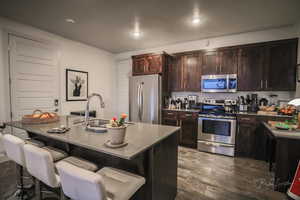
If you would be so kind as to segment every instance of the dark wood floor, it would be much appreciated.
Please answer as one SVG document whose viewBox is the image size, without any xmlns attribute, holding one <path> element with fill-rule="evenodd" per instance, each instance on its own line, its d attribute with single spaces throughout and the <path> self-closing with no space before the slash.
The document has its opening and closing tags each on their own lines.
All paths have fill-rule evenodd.
<svg viewBox="0 0 300 200">
<path fill-rule="evenodd" d="M 206 153 L 200 152 L 191 149 L 180 147 L 179 151 L 178 188 L 178 194 L 176 200 L 287 200 L 284 194 L 273 191 L 273 178 L 272 174 L 268 172 L 268 167 L 265 162 L 248 159 L 234 158 Z M 12 187 L 7 187 L 16 180 L 14 166 L 12 162 L 8 162 L 5 158 L 0 158 L 0 192 L 11 193 Z M 0 200 L 4 199 L 0 195 Z"/>
</svg>

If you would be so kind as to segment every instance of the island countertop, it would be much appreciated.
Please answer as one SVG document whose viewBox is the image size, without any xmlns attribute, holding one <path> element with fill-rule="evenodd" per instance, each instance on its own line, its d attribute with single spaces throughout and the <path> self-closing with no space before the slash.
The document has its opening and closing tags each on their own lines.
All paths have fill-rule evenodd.
<svg viewBox="0 0 300 200">
<path fill-rule="evenodd" d="M 300 133 L 299 131 L 289 130 L 279 130 L 270 126 L 268 123 L 264 122 L 263 121 L 263 125 L 273 134 L 275 138 L 286 138 L 291 139 L 300 140 Z"/>
<path fill-rule="evenodd" d="M 125 140 L 128 142 L 128 145 L 124 147 L 115 149 L 107 147 L 103 144 L 108 140 L 108 133 L 98 133 L 90 132 L 85 130 L 85 126 L 81 125 L 74 125 L 74 121 L 77 117 L 66 116 L 61 117 L 59 122 L 50 124 L 30 125 L 23 124 L 19 121 L 12 122 L 6 123 L 6 125 L 21 129 L 39 135 L 57 140 L 63 142 L 82 147 L 88 149 L 107 154 L 118 157 L 124 159 L 130 160 L 134 158 L 139 154 L 145 151 L 149 148 L 163 140 L 169 136 L 177 132 L 181 128 L 170 126 L 160 125 L 141 123 L 135 123 L 127 127 L 126 136 Z M 71 127 L 69 131 L 63 134 L 56 134 L 46 133 L 49 129 L 62 126 Z"/>
</svg>

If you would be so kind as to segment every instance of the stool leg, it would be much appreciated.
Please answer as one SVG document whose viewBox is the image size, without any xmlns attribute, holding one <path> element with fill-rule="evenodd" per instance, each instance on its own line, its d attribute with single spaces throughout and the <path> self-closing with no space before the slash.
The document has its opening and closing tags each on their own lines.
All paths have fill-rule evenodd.
<svg viewBox="0 0 300 200">
<path fill-rule="evenodd" d="M 23 167 L 21 166 L 19 166 L 19 170 L 20 182 L 21 198 L 21 200 L 25 199 L 24 198 L 24 192 L 23 177 Z"/>
<path fill-rule="evenodd" d="M 62 187 L 60 187 L 60 200 L 67 200 L 67 199 L 63 191 Z"/>
<path fill-rule="evenodd" d="M 35 178 L 35 190 L 36 200 L 41 200 L 42 199 L 41 188 L 40 181 L 39 180 Z"/>
</svg>

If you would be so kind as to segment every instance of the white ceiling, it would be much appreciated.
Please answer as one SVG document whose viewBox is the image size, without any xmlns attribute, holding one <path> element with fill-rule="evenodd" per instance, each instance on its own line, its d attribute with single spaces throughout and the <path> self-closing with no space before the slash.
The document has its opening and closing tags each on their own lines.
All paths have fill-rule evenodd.
<svg viewBox="0 0 300 200">
<path fill-rule="evenodd" d="M 23 23 L 28 24 L 53 33 L 116 53 L 155 47 L 169 44 L 243 32 L 259 30 L 293 24 L 299 22 L 300 16 L 300 0 L 21 0 L 1 0 L 0 15 Z M 132 37 L 131 33 L 138 22 L 143 37 L 137 39 Z M 200 25 L 194 26 L 191 22 L 195 13 L 198 14 L 201 21 Z M 76 20 L 75 24 L 64 22 L 67 17 Z"/>
</svg>

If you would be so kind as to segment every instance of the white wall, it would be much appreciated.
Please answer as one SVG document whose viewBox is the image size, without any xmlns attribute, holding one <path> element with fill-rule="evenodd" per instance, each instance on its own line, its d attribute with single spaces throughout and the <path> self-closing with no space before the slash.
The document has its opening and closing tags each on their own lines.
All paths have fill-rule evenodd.
<svg viewBox="0 0 300 200">
<path fill-rule="evenodd" d="M 300 39 L 300 23 L 299 26 L 289 26 L 273 29 L 251 32 L 237 34 L 225 36 L 194 41 L 185 42 L 148 49 L 137 51 L 132 51 L 121 53 L 116 55 L 116 61 L 119 62 L 123 62 L 123 63 L 127 61 L 128 65 L 132 65 L 130 61 L 132 55 L 137 55 L 147 53 L 159 53 L 165 51 L 168 53 L 172 53 L 188 51 L 204 49 L 211 49 L 221 47 L 262 42 L 284 39 L 299 37 Z M 294 92 L 282 92 L 278 94 L 282 99 L 291 98 L 295 96 Z M 126 90 L 128 89 L 126 84 L 124 84 L 119 86 L 118 90 Z M 117 71 L 121 72 L 126 70 L 118 69 L 118 68 L 126 66 L 118 64 Z M 176 93 L 173 95 L 187 95 L 187 93 Z M 298 55 L 298 59 L 300 64 L 300 49 L 299 47 Z M 300 96 L 300 83 L 297 92 L 298 96 Z M 123 96 L 116 97 L 122 101 L 122 98 L 129 98 Z M 129 76 L 127 71 L 122 75 L 125 77 Z M 261 96 L 267 96 L 270 93 L 266 93 Z M 129 68 L 132 66 L 128 66 L 125 68 Z M 122 76 L 120 72 L 118 76 Z"/>
<path fill-rule="evenodd" d="M 116 82 L 114 74 L 115 70 L 115 64 L 114 55 L 106 51 L 64 38 L 57 35 L 46 32 L 26 25 L 17 23 L 0 17 L 0 48 L 0 73 L 0 121 L 9 120 L 9 94 L 7 76 L 8 72 L 7 53 L 7 32 L 12 33 L 48 43 L 57 47 L 59 56 L 60 78 L 60 90 L 61 114 L 69 114 L 70 111 L 75 110 L 84 110 L 86 102 L 66 102 L 65 93 L 65 68 L 75 69 L 89 72 L 89 93 L 95 92 L 103 95 L 106 106 L 99 115 L 109 118 L 114 115 L 115 110 L 114 101 L 114 91 L 116 86 Z M 96 108 L 99 103 L 95 101 L 93 104 L 92 108 Z"/>
</svg>

